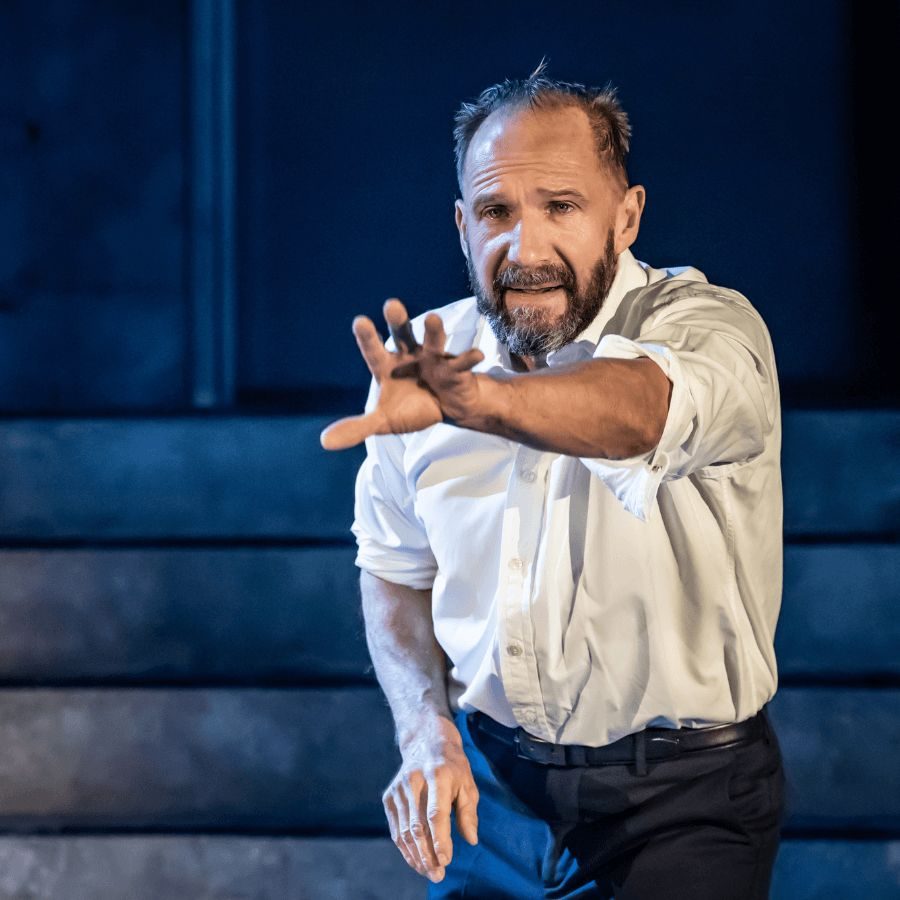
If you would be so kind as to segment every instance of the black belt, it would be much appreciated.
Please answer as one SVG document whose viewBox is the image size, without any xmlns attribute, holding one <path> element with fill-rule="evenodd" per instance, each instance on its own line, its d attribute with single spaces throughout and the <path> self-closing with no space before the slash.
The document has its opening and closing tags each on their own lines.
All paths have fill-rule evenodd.
<svg viewBox="0 0 900 900">
<path fill-rule="evenodd" d="M 470 720 L 483 732 L 514 747 L 518 756 L 544 765 L 573 766 L 613 765 L 635 763 L 639 774 L 646 773 L 646 761 L 674 758 L 686 753 L 715 748 L 723 748 L 743 744 L 763 736 L 766 730 L 765 711 L 762 710 L 753 717 L 742 722 L 702 728 L 649 728 L 626 736 L 602 747 L 552 743 L 533 736 L 522 728 L 510 728 L 499 723 L 479 711 L 470 714 Z"/>
</svg>

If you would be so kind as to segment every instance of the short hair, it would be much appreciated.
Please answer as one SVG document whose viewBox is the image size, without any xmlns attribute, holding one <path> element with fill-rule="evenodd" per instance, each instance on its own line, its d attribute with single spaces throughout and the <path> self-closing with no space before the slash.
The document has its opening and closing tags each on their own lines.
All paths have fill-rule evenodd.
<svg viewBox="0 0 900 900">
<path fill-rule="evenodd" d="M 595 137 L 598 156 L 602 166 L 628 186 L 626 159 L 630 148 L 631 128 L 628 117 L 618 101 L 616 88 L 609 83 L 603 88 L 586 87 L 582 84 L 551 79 L 545 76 L 546 60 L 542 60 L 536 70 L 525 79 L 507 80 L 484 89 L 474 102 L 464 102 L 456 114 L 454 132 L 456 169 L 459 186 L 462 191 L 464 165 L 468 148 L 477 130 L 490 114 L 503 108 L 553 108 L 572 106 L 583 109 L 587 115 Z"/>
</svg>

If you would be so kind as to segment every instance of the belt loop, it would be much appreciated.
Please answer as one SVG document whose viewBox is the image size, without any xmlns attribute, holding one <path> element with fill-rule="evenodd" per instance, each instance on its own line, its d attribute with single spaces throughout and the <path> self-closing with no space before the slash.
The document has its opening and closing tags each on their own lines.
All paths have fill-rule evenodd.
<svg viewBox="0 0 900 900">
<path fill-rule="evenodd" d="M 637 776 L 643 776 L 647 775 L 648 771 L 646 760 L 646 733 L 643 729 L 635 734 L 635 768 Z"/>
<path fill-rule="evenodd" d="M 762 722 L 762 731 L 766 745 L 771 747 L 772 743 L 772 732 L 770 723 L 767 712 L 767 705 L 764 705 L 758 715 Z"/>
</svg>

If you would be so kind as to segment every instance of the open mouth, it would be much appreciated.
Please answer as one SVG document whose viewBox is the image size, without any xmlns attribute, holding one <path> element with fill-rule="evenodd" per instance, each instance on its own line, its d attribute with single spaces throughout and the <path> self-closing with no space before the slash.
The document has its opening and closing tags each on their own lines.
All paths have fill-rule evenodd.
<svg viewBox="0 0 900 900">
<path fill-rule="evenodd" d="M 513 287 L 507 288 L 508 291 L 512 291 L 520 293 L 535 294 L 547 293 L 555 290 L 560 289 L 561 285 L 557 284 L 534 287 Z"/>
</svg>

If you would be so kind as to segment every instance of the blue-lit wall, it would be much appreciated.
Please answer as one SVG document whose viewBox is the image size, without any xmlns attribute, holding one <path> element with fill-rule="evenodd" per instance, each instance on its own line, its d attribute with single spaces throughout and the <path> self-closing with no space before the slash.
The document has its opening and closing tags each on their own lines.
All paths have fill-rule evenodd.
<svg viewBox="0 0 900 900">
<path fill-rule="evenodd" d="M 399 295 L 417 312 L 468 293 L 451 211 L 455 193 L 449 129 L 456 106 L 494 80 L 527 74 L 545 54 L 554 76 L 616 85 L 634 123 L 631 177 L 647 186 L 648 204 L 635 254 L 654 265 L 694 264 L 712 280 L 742 290 L 762 312 L 772 333 L 787 403 L 895 403 L 900 392 L 887 321 L 895 309 L 888 265 L 897 179 L 883 136 L 883 105 L 889 89 L 877 69 L 891 44 L 890 23 L 845 1 L 811 4 L 585 4 L 566 1 L 555 4 L 325 4 L 310 8 L 271 2 L 236 5 L 225 104 L 235 119 L 228 148 L 234 167 L 234 311 L 233 395 L 242 406 L 355 406 L 366 381 L 348 325 L 358 311 L 377 315 L 384 297 Z M 7 2 L 0 10 L 0 112 L 3 201 L 0 218 L 0 410 L 51 412 L 190 408 L 195 347 L 191 260 L 209 208 L 197 210 L 195 109 L 196 1 L 50 3 Z"/>
</svg>

